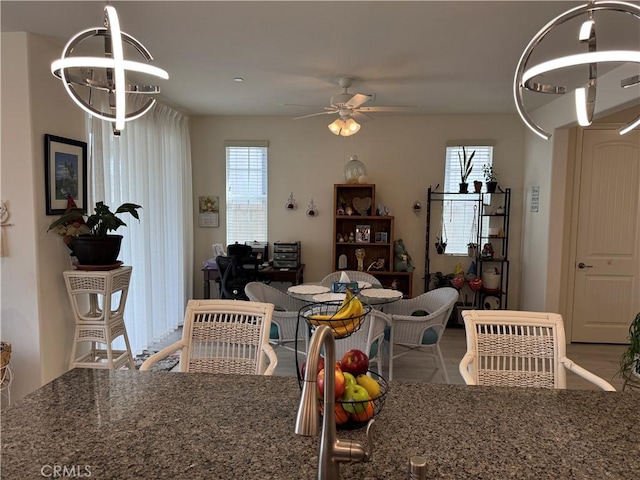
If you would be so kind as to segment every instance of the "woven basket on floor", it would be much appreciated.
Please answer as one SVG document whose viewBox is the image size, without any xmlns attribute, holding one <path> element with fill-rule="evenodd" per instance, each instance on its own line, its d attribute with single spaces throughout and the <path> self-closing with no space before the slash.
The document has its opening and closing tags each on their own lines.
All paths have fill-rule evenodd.
<svg viewBox="0 0 640 480">
<path fill-rule="evenodd" d="M 11 344 L 6 342 L 0 342 L 0 379 L 3 379 L 5 374 L 5 367 L 9 364 L 11 355 Z"/>
</svg>

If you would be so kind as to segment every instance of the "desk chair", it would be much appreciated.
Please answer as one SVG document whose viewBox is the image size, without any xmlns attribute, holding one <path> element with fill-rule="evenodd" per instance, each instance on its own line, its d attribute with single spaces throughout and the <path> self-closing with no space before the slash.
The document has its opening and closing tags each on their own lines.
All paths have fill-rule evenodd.
<svg viewBox="0 0 640 480">
<path fill-rule="evenodd" d="M 217 256 L 216 263 L 220 277 L 220 299 L 249 300 L 244 291 L 246 285 L 251 282 L 257 280 L 258 270 L 256 264 L 250 268 L 245 268 L 242 258 L 235 256 Z"/>
<path fill-rule="evenodd" d="M 566 369 L 571 371 L 602 389 L 608 391 L 615 391 L 614 387 L 604 380 L 574 363 L 566 355 L 565 332 L 561 315 L 552 313 L 499 310 L 464 310 L 462 314 L 466 329 L 467 351 L 459 364 L 459 371 L 467 385 L 483 385 L 535 387 L 554 389 L 566 389 Z"/>
<path fill-rule="evenodd" d="M 140 366 L 140 371 L 145 371 L 158 361 L 176 351 L 181 351 L 179 367 L 179 372 L 272 375 L 277 365 L 277 357 L 269 342 L 269 334 L 274 306 L 270 304 L 244 301 L 224 300 L 189 300 L 185 313 L 182 339 L 152 355 Z"/>
</svg>

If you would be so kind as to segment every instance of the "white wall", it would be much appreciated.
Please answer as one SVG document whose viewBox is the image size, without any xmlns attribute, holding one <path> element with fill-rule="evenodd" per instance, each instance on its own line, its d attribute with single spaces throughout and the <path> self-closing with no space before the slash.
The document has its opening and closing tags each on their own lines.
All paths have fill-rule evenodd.
<svg viewBox="0 0 640 480">
<path fill-rule="evenodd" d="M 321 117 L 295 121 L 290 117 L 196 117 L 192 119 L 192 138 L 194 207 L 201 195 L 219 195 L 221 205 L 221 224 L 219 228 L 195 228 L 195 250 L 194 297 L 200 298 L 202 294 L 202 262 L 213 255 L 211 244 L 226 243 L 225 228 L 225 140 L 269 140 L 269 242 L 295 240 L 301 240 L 306 281 L 318 281 L 331 271 L 333 196 L 333 184 L 344 182 L 343 169 L 350 156 L 356 154 L 365 165 L 370 182 L 376 184 L 376 201 L 389 205 L 395 218 L 396 238 L 403 238 L 416 268 L 414 275 L 414 295 L 422 293 L 425 251 L 425 210 L 417 217 L 411 207 L 417 199 L 426 207 L 426 191 L 429 186 L 443 183 L 446 140 L 465 139 L 493 139 L 496 143 L 494 153 L 495 165 L 500 185 L 512 188 L 511 259 L 510 306 L 517 307 L 519 276 L 519 248 L 522 232 L 521 227 L 524 126 L 514 115 L 430 116 L 379 116 L 375 120 L 364 124 L 358 134 L 348 138 L 332 135 L 327 128 L 328 119 Z M 469 261 L 467 257 L 450 257 L 445 265 L 434 265 L 447 273 L 452 271 L 456 260 L 462 260 L 465 269 Z M 306 217 L 305 212 L 312 197 L 320 214 L 315 218 Z M 292 191 L 298 204 L 297 211 L 286 211 L 284 205 Z"/>
<path fill-rule="evenodd" d="M 3 229 L 3 241 L 7 256 L 2 258 L 2 298 L 1 339 L 12 344 L 13 351 L 11 361 L 15 374 L 12 390 L 12 401 L 67 371 L 74 330 L 73 318 L 61 271 L 69 268 L 69 253 L 59 237 L 46 231 L 54 217 L 45 215 L 44 164 L 44 134 L 48 133 L 64 137 L 85 140 L 83 114 L 68 97 L 59 81 L 52 76 L 49 70 L 50 62 L 59 56 L 60 48 L 35 35 L 20 33 L 2 33 L 2 90 L 1 198 L 8 204 L 14 226 Z"/>
</svg>

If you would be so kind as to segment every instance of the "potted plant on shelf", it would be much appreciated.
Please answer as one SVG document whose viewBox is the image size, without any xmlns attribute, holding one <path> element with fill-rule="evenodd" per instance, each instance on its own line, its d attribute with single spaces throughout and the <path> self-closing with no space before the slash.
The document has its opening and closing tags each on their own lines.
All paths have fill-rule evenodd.
<svg viewBox="0 0 640 480">
<path fill-rule="evenodd" d="M 468 158 L 464 145 L 462 148 L 462 156 L 458 150 L 459 163 L 461 170 L 461 182 L 459 185 L 459 193 L 468 193 L 468 184 L 467 180 L 471 172 L 473 167 L 472 160 L 475 155 L 476 151 L 474 150 Z"/>
<path fill-rule="evenodd" d="M 630 345 L 623 353 L 620 359 L 620 369 L 619 373 L 623 380 L 623 391 L 627 386 L 633 389 L 640 389 L 640 311 L 631 324 L 629 330 L 629 337 Z"/>
<path fill-rule="evenodd" d="M 70 246 L 80 265 L 109 266 L 116 265 L 122 239 L 122 235 L 109 235 L 108 233 L 126 225 L 126 223 L 116 215 L 122 213 L 128 213 L 139 220 L 138 210 L 141 206 L 131 203 L 125 203 L 119 206 L 115 212 L 111 212 L 110 208 L 102 202 L 98 202 L 95 207 L 95 213 L 87 216 L 82 209 L 70 208 L 49 226 L 49 230 L 56 229 L 59 235 L 63 236 L 63 241 Z"/>
<path fill-rule="evenodd" d="M 497 178 L 492 166 L 492 165 L 485 164 L 482 168 L 483 170 L 484 176 L 486 183 L 488 193 L 495 193 L 497 186 Z"/>
</svg>

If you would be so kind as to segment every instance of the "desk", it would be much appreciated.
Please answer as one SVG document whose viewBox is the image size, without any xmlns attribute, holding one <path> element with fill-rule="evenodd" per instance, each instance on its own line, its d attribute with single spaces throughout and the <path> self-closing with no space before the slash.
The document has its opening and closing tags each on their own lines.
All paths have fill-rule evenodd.
<svg viewBox="0 0 640 480">
<path fill-rule="evenodd" d="M 283 480 L 314 478 L 320 438 L 296 436 L 293 432 L 300 391 L 295 377 L 124 371 L 73 369 L 2 411 L 2 479 L 42 479 L 41 469 L 54 465 L 90 469 L 92 479 L 230 479 L 253 478 Z M 341 478 L 405 479 L 410 455 L 424 455 L 427 460 L 427 478 L 450 479 L 640 479 L 639 433 L 640 415 L 640 396 L 637 392 L 561 391 L 537 389 L 391 382 L 386 403 L 375 425 L 373 462 L 341 465 Z M 366 442 L 364 429 L 338 432 L 338 437 Z"/>
<path fill-rule="evenodd" d="M 294 285 L 303 283 L 303 273 L 305 264 L 301 264 L 297 269 L 290 269 L 284 270 L 268 266 L 258 270 L 258 279 L 264 281 L 288 282 Z M 204 299 L 211 299 L 210 284 L 211 281 L 215 281 L 220 278 L 220 276 L 217 269 L 210 268 L 202 269 L 204 278 Z"/>
</svg>

